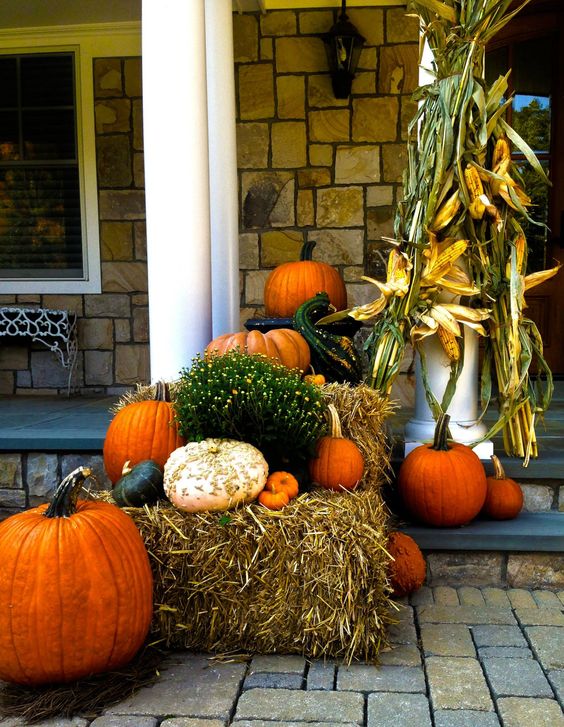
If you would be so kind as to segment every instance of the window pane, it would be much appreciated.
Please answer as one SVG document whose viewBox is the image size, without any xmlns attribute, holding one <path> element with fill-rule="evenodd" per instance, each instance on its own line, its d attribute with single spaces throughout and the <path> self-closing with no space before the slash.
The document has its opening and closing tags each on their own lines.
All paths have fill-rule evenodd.
<svg viewBox="0 0 564 727">
<path fill-rule="evenodd" d="M 59 277 L 82 277 L 82 250 L 78 172 L 76 167 L 43 169 L 39 168 L 5 167 L 0 169 L 0 276 L 7 278 L 14 277 L 48 277 L 55 274 Z"/>
<path fill-rule="evenodd" d="M 72 55 L 41 54 L 41 55 L 22 57 L 21 62 L 21 80 L 22 106 L 27 107 L 49 107 L 72 106 L 74 102 L 73 59 Z"/>
<path fill-rule="evenodd" d="M 15 160 L 20 158 L 19 141 L 19 128 L 18 115 L 17 111 L 0 111 L 0 161 Z"/>
<path fill-rule="evenodd" d="M 74 114 L 73 110 L 35 110 L 33 111 L 24 111 L 22 115 L 22 130 L 24 142 L 25 159 L 63 159 L 67 160 L 75 158 L 75 143 Z"/>
<path fill-rule="evenodd" d="M 0 86 L 1 90 L 0 97 L 0 108 L 12 108 L 17 107 L 18 103 L 17 80 L 17 60 L 12 57 L 0 57 Z"/>
</svg>

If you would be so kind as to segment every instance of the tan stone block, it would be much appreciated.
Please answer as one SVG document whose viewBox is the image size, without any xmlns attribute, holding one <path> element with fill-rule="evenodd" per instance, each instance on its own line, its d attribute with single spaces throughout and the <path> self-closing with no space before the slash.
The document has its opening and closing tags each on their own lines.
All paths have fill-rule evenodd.
<svg viewBox="0 0 564 727">
<path fill-rule="evenodd" d="M 261 60 L 273 60 L 274 54 L 274 43 L 272 38 L 260 38 L 260 56 Z"/>
<path fill-rule="evenodd" d="M 296 35 L 297 21 L 296 14 L 290 10 L 288 11 L 271 11 L 261 16 L 260 23 L 262 36 L 267 36 L 271 35 L 276 36 Z"/>
<path fill-rule="evenodd" d="M 295 180 L 292 179 L 284 185 L 276 202 L 271 212 L 269 218 L 271 225 L 275 227 L 285 227 L 295 225 Z"/>
<path fill-rule="evenodd" d="M 15 373 L 12 371 L 0 371 L 0 394 L 12 396 L 15 392 Z"/>
<path fill-rule="evenodd" d="M 418 19 L 407 14 L 405 7 L 400 7 L 396 8 L 391 8 L 386 10 L 386 43 L 394 43 L 417 42 L 419 35 L 419 23 Z"/>
<path fill-rule="evenodd" d="M 349 99 L 336 99 L 332 88 L 331 79 L 327 72 L 322 74 L 310 75 L 307 79 L 307 85 L 308 103 L 310 107 L 318 108 L 337 107 L 348 107 L 349 103 Z"/>
<path fill-rule="evenodd" d="M 102 190 L 99 195 L 99 212 L 101 220 L 122 220 L 145 219 L 145 198 L 144 191 L 140 190 Z"/>
<path fill-rule="evenodd" d="M 366 47 L 362 49 L 359 60 L 358 69 L 359 71 L 366 70 L 376 70 L 377 66 L 377 48 L 366 48 Z"/>
<path fill-rule="evenodd" d="M 352 83 L 352 95 L 373 95 L 376 91 L 376 73 L 367 71 L 365 72 L 356 73 Z"/>
<path fill-rule="evenodd" d="M 383 174 L 382 181 L 389 183 L 396 182 L 401 183 L 403 178 L 403 173 L 407 165 L 407 152 L 405 144 L 386 144 L 382 146 L 382 161 L 383 159 L 382 170 Z"/>
<path fill-rule="evenodd" d="M 310 140 L 314 142 L 329 142 L 350 141 L 350 110 L 342 110 L 330 110 L 312 111 L 309 115 L 309 122 Z"/>
<path fill-rule="evenodd" d="M 140 291 L 147 291 L 148 287 L 147 276 L 147 266 L 145 262 L 113 262 L 102 264 L 102 287 L 104 292 L 113 293 Z"/>
<path fill-rule="evenodd" d="M 149 319 L 148 308 L 144 307 L 136 307 L 133 311 L 133 339 L 136 343 L 149 342 Z"/>
<path fill-rule="evenodd" d="M 258 271 L 250 271 L 245 274 L 245 288 L 244 299 L 245 305 L 262 305 L 264 301 L 264 287 L 270 271 L 264 270 Z"/>
<path fill-rule="evenodd" d="M 364 224 L 363 191 L 361 187 L 336 187 L 317 189 L 317 225 L 321 227 L 348 227 Z"/>
<path fill-rule="evenodd" d="M 130 316 L 130 299 L 129 295 L 123 294 L 105 294 L 99 295 L 84 295 L 85 305 L 85 315 L 92 317 L 104 317 L 127 318 Z"/>
<path fill-rule="evenodd" d="M 493 706 L 489 690 L 479 660 L 465 657 L 451 657 L 433 656 L 426 659 L 427 675 L 432 701 L 435 709 L 470 710 L 493 711 Z"/>
<path fill-rule="evenodd" d="M 393 237 L 394 227 L 395 208 L 390 206 L 378 206 L 380 207 L 368 208 L 366 215 L 367 225 L 367 240 L 379 240 L 384 237 Z"/>
<path fill-rule="evenodd" d="M 29 352 L 27 346 L 18 346 L 14 345 L 6 346 L 2 345 L 0 348 L 0 370 L 24 370 L 28 368 L 29 362 Z"/>
<path fill-rule="evenodd" d="M 347 283 L 348 305 L 349 307 L 356 306 L 365 305 L 374 301 L 377 296 L 375 294 L 375 290 L 374 286 L 367 283 Z"/>
<path fill-rule="evenodd" d="M 42 305 L 46 308 L 72 311 L 78 316 L 82 316 L 83 306 L 83 297 L 80 295 L 44 295 L 42 298 Z"/>
<path fill-rule="evenodd" d="M 312 226 L 315 221 L 315 212 L 313 195 L 313 191 L 309 189 L 300 189 L 297 194 L 297 222 L 298 226 L 303 227 Z"/>
<path fill-rule="evenodd" d="M 123 134 L 118 135 L 98 136 L 96 144 L 98 187 L 103 188 L 130 187 L 133 181 L 131 152 L 129 137 Z"/>
<path fill-rule="evenodd" d="M 314 73 L 327 71 L 327 62 L 325 49 L 321 37 L 299 37 L 277 38 L 275 42 L 276 54 L 276 69 L 278 73 L 290 73 L 303 72 Z"/>
<path fill-rule="evenodd" d="M 366 201 L 367 207 L 388 206 L 392 206 L 394 199 L 394 189 L 392 186 L 384 185 L 374 185 L 366 187 Z"/>
<path fill-rule="evenodd" d="M 298 184 L 300 188 L 305 188 L 325 186 L 331 184 L 331 174 L 329 169 L 321 168 L 311 168 L 298 171 Z"/>
<path fill-rule="evenodd" d="M 299 260 L 300 253 L 303 243 L 303 233 L 296 231 L 280 231 L 268 231 L 261 235 L 261 261 L 262 267 L 273 267 L 286 262 L 291 262 Z"/>
<path fill-rule="evenodd" d="M 94 60 L 94 90 L 95 98 L 105 97 L 120 96 L 123 94 L 123 80 L 121 62 L 120 58 L 99 58 Z"/>
<path fill-rule="evenodd" d="M 131 101 L 128 99 L 107 99 L 109 100 L 99 101 L 95 104 L 95 113 L 96 131 L 98 134 L 116 132 L 128 132 L 131 128 Z"/>
<path fill-rule="evenodd" d="M 134 233 L 135 259 L 138 261 L 147 259 L 147 247 L 146 224 L 145 220 L 140 220 L 138 221 L 134 221 L 133 225 Z"/>
<path fill-rule="evenodd" d="M 254 227 L 266 227 L 271 226 L 271 216 L 281 199 L 286 203 L 285 191 L 294 184 L 294 172 L 282 171 L 252 171 L 242 173 L 242 208 L 243 228 L 248 229 Z M 281 208 L 278 206 L 277 217 L 281 216 Z"/>
<path fill-rule="evenodd" d="M 335 183 L 341 184 L 362 183 L 369 183 L 378 182 L 380 177 L 380 151 L 378 146 L 338 146 L 336 152 L 335 175 Z"/>
<path fill-rule="evenodd" d="M 486 606 L 511 607 L 511 604 L 506 591 L 501 588 L 491 587 L 486 587 L 481 590 Z"/>
<path fill-rule="evenodd" d="M 141 58 L 127 58 L 124 62 L 125 90 L 126 95 L 130 97 L 142 97 L 142 91 Z"/>
<path fill-rule="evenodd" d="M 380 55 L 380 62 L 378 76 L 378 93 L 390 94 L 412 93 L 418 85 L 418 45 L 411 45 L 392 46 L 382 47 Z"/>
<path fill-rule="evenodd" d="M 132 260 L 133 254 L 133 228 L 131 222 L 110 222 L 106 221 L 101 223 L 100 233 L 101 241 L 101 253 L 103 261 Z"/>
<path fill-rule="evenodd" d="M 233 14 L 233 30 L 234 58 L 235 62 L 252 62 L 258 60 L 258 23 L 256 15 L 246 14 Z"/>
<path fill-rule="evenodd" d="M 108 350 L 113 349 L 113 324 L 111 319 L 107 318 L 85 318 L 80 320 L 78 325 L 80 345 L 81 349 L 91 349 Z"/>
<path fill-rule="evenodd" d="M 149 349 L 148 345 L 142 344 L 125 344 L 116 346 L 115 353 L 116 360 L 115 367 L 115 384 L 132 385 L 139 383 L 148 383 L 150 379 L 149 372 Z"/>
<path fill-rule="evenodd" d="M 237 134 L 237 160 L 238 168 L 266 168 L 268 165 L 269 141 L 269 129 L 267 124 L 263 123 L 239 123 L 236 128 Z"/>
<path fill-rule="evenodd" d="M 132 305 L 143 306 L 148 306 L 148 295 L 145 293 L 138 293 L 131 295 L 131 301 Z"/>
<path fill-rule="evenodd" d="M 364 274 L 364 270 L 363 266 L 348 266 L 343 269 L 343 278 L 346 283 L 361 283 L 361 279 Z"/>
<path fill-rule="evenodd" d="M 239 317 L 240 323 L 239 328 L 240 332 L 245 330 L 245 323 L 250 319 L 254 319 L 258 317 L 264 317 L 264 308 L 260 307 L 240 307 Z"/>
<path fill-rule="evenodd" d="M 384 11 L 381 9 L 369 9 L 347 8 L 347 14 L 350 21 L 364 37 L 366 42 L 366 46 L 375 46 L 382 45 L 384 41 Z"/>
<path fill-rule="evenodd" d="M 145 187 L 145 179 L 144 158 L 144 154 L 138 152 L 133 154 L 133 176 L 134 186 L 141 189 Z"/>
<path fill-rule="evenodd" d="M 328 31 L 334 23 L 334 16 L 332 10 L 323 10 L 319 11 L 310 11 L 300 12 L 298 15 L 299 33 L 303 34 L 313 34 L 318 35 Z"/>
<path fill-rule="evenodd" d="M 327 166 L 329 167 L 333 165 L 333 146 L 326 144 L 311 144 L 309 147 L 309 163 L 313 166 Z"/>
<path fill-rule="evenodd" d="M 352 141 L 373 141 L 380 142 L 393 141 L 397 140 L 399 104 L 397 99 L 392 97 L 379 97 L 375 98 L 358 98 L 353 100 L 352 129 Z"/>
<path fill-rule="evenodd" d="M 463 624 L 423 624 L 421 628 L 421 639 L 424 652 L 426 656 L 463 657 L 476 657 L 476 650 L 473 643 L 469 627 Z"/>
<path fill-rule="evenodd" d="M 282 119 L 301 119 L 305 118 L 305 81 L 304 76 L 291 75 L 287 76 L 281 76 L 277 78 L 277 95 L 278 117 Z"/>
<path fill-rule="evenodd" d="M 144 141 L 143 136 L 143 108 L 142 99 L 133 99 L 132 104 L 133 139 L 133 149 L 137 151 L 143 150 L 143 145 Z"/>
<path fill-rule="evenodd" d="M 564 587 L 564 553 L 509 553 L 507 567 L 507 582 L 511 587 L 536 588 L 546 588 L 555 589 Z"/>
<path fill-rule="evenodd" d="M 116 343 L 126 343 L 131 341 L 131 324 L 129 319 L 114 319 L 114 334 Z"/>
<path fill-rule="evenodd" d="M 255 269 L 259 267 L 259 238 L 258 234 L 252 233 L 243 233 L 239 235 L 239 267 L 242 269 Z"/>
<path fill-rule="evenodd" d="M 7 306 L 12 306 L 16 301 L 16 296 L 14 295 L 0 295 L 0 305 Z"/>
<path fill-rule="evenodd" d="M 36 506 L 50 500 L 59 481 L 57 472 L 58 466 L 58 458 L 56 454 L 36 453 L 29 453 L 27 459 L 27 483 L 29 495 L 29 502 L 30 506 Z"/>
<path fill-rule="evenodd" d="M 539 512 L 551 510 L 554 497 L 554 491 L 552 487 L 538 484 L 520 484 L 524 497 L 523 510 L 527 512 Z"/>
<path fill-rule="evenodd" d="M 538 605 L 529 591 L 526 587 L 524 588 L 512 588 L 508 589 L 507 593 L 511 606 L 515 609 L 531 609 L 538 608 Z"/>
<path fill-rule="evenodd" d="M 0 454 L 0 488 L 9 489 L 18 489 L 23 488 L 22 463 L 22 458 L 20 454 L 13 454 Z"/>
<path fill-rule="evenodd" d="M 362 264 L 363 260 L 363 249 L 364 237 L 363 230 L 349 229 L 328 229 L 324 230 L 318 230 L 309 233 L 308 240 L 315 240 L 316 246 L 313 255 L 314 259 L 321 260 L 331 265 L 351 265 Z"/>
<path fill-rule="evenodd" d="M 92 386 L 109 386 L 114 383 L 113 368 L 113 351 L 93 351 L 85 351 L 84 355 L 85 377 L 85 384 Z"/>
<path fill-rule="evenodd" d="M 35 305 L 41 305 L 41 295 L 24 294 L 26 295 L 17 295 L 15 301 L 19 305 L 28 305 L 26 304 Z"/>
<path fill-rule="evenodd" d="M 258 63 L 258 64 L 239 66 L 239 96 L 240 118 L 244 120 L 250 120 L 274 117 L 274 100 L 273 69 L 271 63 Z"/>
<path fill-rule="evenodd" d="M 428 584 L 432 586 L 437 584 L 444 585 L 473 585 L 477 586 L 488 585 L 496 586 L 502 584 L 502 565 L 505 557 L 500 553 L 492 553 L 486 552 L 457 554 L 459 553 L 445 551 L 427 554 L 428 573 L 429 572 Z"/>
<path fill-rule="evenodd" d="M 271 129 L 272 159 L 272 166 L 275 168 L 293 168 L 306 166 L 307 162 L 307 153 L 306 126 L 304 122 L 276 122 L 272 124 Z"/>
</svg>

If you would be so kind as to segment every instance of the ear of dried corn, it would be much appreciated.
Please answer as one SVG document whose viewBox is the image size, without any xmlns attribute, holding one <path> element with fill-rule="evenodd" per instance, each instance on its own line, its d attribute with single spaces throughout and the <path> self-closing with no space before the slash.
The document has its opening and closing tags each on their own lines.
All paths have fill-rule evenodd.
<svg viewBox="0 0 564 727">
<path fill-rule="evenodd" d="M 408 129 L 408 161 L 404 179 L 404 193 L 396 213 L 394 255 L 403 254 L 409 259 L 401 295 L 391 289 L 377 305 L 362 311 L 365 320 L 375 310 L 376 322 L 366 345 L 371 357 L 369 384 L 388 394 L 399 369 L 406 341 L 411 339 L 419 349 L 428 402 L 435 416 L 446 409 L 454 393 L 463 362 L 463 350 L 457 351 L 459 323 L 486 335 L 486 351 L 482 371 L 482 394 L 484 411 L 497 389 L 499 418 L 486 437 L 502 430 L 507 453 L 525 459 L 536 455 L 535 419 L 548 407 L 552 391 L 552 376 L 543 356 L 542 341 L 535 325 L 524 314 L 526 290 L 556 274 L 557 268 L 526 276 L 526 240 L 518 219 L 531 220 L 530 201 L 511 157 L 511 145 L 517 147 L 537 173 L 549 183 L 536 155 L 502 117 L 512 99 L 506 99 L 509 74 L 498 79 L 488 88 L 484 80 L 484 47 L 530 0 L 516 4 L 511 0 L 408 0 L 408 11 L 419 16 L 423 34 L 432 52 L 434 80 L 413 94 L 420 105 Z M 424 357 L 418 343 L 425 336 L 438 334 L 451 362 L 451 377 L 440 403 L 429 388 Z M 445 315 L 440 306 L 446 292 L 462 295 L 462 308 L 488 311 L 476 318 L 460 310 Z"/>
</svg>

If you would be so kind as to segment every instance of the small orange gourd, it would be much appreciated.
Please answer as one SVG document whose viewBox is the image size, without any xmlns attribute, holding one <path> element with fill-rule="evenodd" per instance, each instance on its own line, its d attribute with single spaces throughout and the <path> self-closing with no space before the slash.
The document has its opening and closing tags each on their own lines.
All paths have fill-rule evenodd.
<svg viewBox="0 0 564 727">
<path fill-rule="evenodd" d="M 224 334 L 212 340 L 205 349 L 206 355 L 215 352 L 222 355 L 231 350 L 239 348 L 241 352 L 249 354 L 261 354 L 281 363 L 291 369 L 296 368 L 302 371 L 307 370 L 310 364 L 310 349 L 304 337 L 298 332 L 292 329 L 284 328 L 278 328 L 263 333 L 256 330 L 245 332 Z"/>
<path fill-rule="evenodd" d="M 394 560 L 390 564 L 389 574 L 394 596 L 402 597 L 420 588 L 424 583 L 426 576 L 426 562 L 418 545 L 411 537 L 398 531 L 393 531 L 389 536 L 387 550 Z"/>
<path fill-rule="evenodd" d="M 303 377 L 305 382 L 313 385 L 322 386 L 326 383 L 326 377 L 322 374 L 318 374 L 312 373 L 314 374 L 309 374 Z"/>
<path fill-rule="evenodd" d="M 274 490 L 276 489 L 268 490 L 265 489 L 258 495 L 258 502 L 268 509 L 273 510 L 281 510 L 290 502 L 290 498 L 287 492 Z"/>
<path fill-rule="evenodd" d="M 298 495 L 299 489 L 299 484 L 296 478 L 290 473 L 283 471 L 277 471 L 270 474 L 267 479 L 264 489 L 271 492 L 285 492 L 291 500 Z"/>
<path fill-rule="evenodd" d="M 316 448 L 316 457 L 309 461 L 309 471 L 312 481 L 327 489 L 338 491 L 343 490 L 353 490 L 363 476 L 364 468 L 364 457 L 355 443 L 351 440 L 343 436 L 338 412 L 333 404 L 328 404 L 328 411 L 330 422 L 330 435 L 322 437 L 318 442 Z"/>
<path fill-rule="evenodd" d="M 398 489 L 403 502 L 414 518 L 427 524 L 439 527 L 448 527 L 464 525 L 472 520 L 480 511 L 485 501 L 487 488 L 485 470 L 479 458 L 471 448 L 462 443 L 447 442 L 449 415 L 442 413 L 437 422 L 433 443 L 419 446 L 412 450 L 401 464 L 398 476 Z"/>
<path fill-rule="evenodd" d="M 499 459 L 496 455 L 491 455 L 494 466 L 494 475 L 487 477 L 487 490 L 486 499 L 482 510 L 482 514 L 490 518 L 497 520 L 513 519 L 519 514 L 523 506 L 524 497 L 522 489 L 513 479 L 506 477 L 503 467 Z"/>
</svg>

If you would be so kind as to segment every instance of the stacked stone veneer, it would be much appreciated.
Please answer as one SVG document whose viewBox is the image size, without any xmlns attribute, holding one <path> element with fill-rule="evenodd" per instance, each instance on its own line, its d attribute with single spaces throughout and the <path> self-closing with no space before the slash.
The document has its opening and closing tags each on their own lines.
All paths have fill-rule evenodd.
<svg viewBox="0 0 564 727">
<path fill-rule="evenodd" d="M 117 393 L 139 381 L 147 381 L 149 373 L 147 280 L 141 82 L 140 58 L 107 58 L 94 60 L 95 115 L 101 263 L 102 267 L 102 295 L 0 295 L 0 305 L 17 305 L 67 309 L 77 312 L 79 349 L 77 364 L 72 383 L 73 391 L 88 393 Z M 26 393 L 47 394 L 66 392 L 67 372 L 50 351 L 40 344 L 0 339 L 0 394 Z"/>
<path fill-rule="evenodd" d="M 405 8 L 347 9 L 350 19 L 366 39 L 350 98 L 342 100 L 334 98 L 321 34 L 328 31 L 337 17 L 332 10 L 270 12 L 264 15 L 234 15 L 241 225 L 240 252 L 242 287 L 242 320 L 262 314 L 264 285 L 271 268 L 281 263 L 298 259 L 303 240 L 316 240 L 314 259 L 323 260 L 339 268 L 345 280 L 351 303 L 362 303 L 377 297 L 375 288 L 360 281 L 362 274 L 377 275 L 384 271 L 381 236 L 390 236 L 406 158 L 406 128 L 416 109 L 410 96 L 418 81 L 418 27 L 415 19 L 405 17 Z"/>
</svg>

